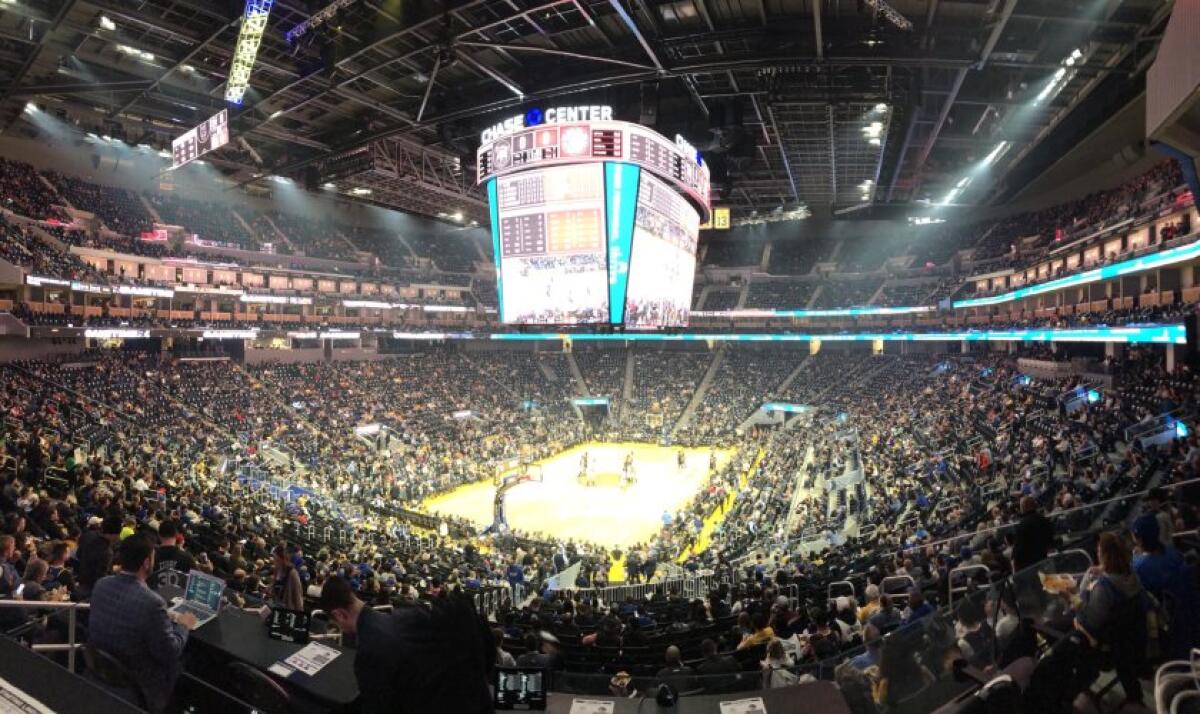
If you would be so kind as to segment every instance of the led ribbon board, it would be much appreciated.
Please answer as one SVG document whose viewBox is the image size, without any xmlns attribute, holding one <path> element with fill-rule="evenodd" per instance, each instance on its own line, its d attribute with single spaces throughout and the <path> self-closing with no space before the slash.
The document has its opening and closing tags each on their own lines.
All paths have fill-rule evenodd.
<svg viewBox="0 0 1200 714">
<path fill-rule="evenodd" d="M 573 341 L 644 342 L 870 342 L 878 341 L 891 342 L 1060 342 L 1150 344 L 1187 344 L 1187 332 L 1183 324 L 1107 328 L 988 331 L 937 332 L 923 333 L 845 333 L 823 334 L 797 333 L 752 334 L 722 333 L 691 333 L 669 334 L 647 333 L 502 333 L 489 335 L 488 339 L 503 341 L 549 341 L 569 339 Z"/>
<path fill-rule="evenodd" d="M 811 310 L 807 309 L 786 310 L 782 309 L 741 309 L 718 311 L 691 311 L 693 316 L 722 317 L 786 317 L 799 318 L 824 317 L 881 316 L 926 313 L 936 311 L 934 306 L 905 306 L 903 307 L 877 307 L 822 309 Z"/>
<path fill-rule="evenodd" d="M 599 397 L 588 397 L 584 398 L 577 398 L 572 401 L 577 406 L 601 406 L 606 405 L 610 402 L 607 398 Z"/>
<path fill-rule="evenodd" d="M 266 27 L 269 14 L 275 0 L 247 0 L 229 74 L 226 85 L 225 98 L 227 102 L 239 105 L 243 102 L 244 94 L 249 85 L 249 80 Z"/>
<path fill-rule="evenodd" d="M 954 301 L 951 308 L 958 309 L 988 306 L 1005 303 L 1062 289 L 1086 284 L 1161 267 L 1189 260 L 1200 256 L 1200 241 L 1145 256 L 1086 271 L 1082 273 L 1015 290 L 1000 295 Z"/>
<path fill-rule="evenodd" d="M 810 408 L 806 405 L 802 405 L 790 403 L 778 402 L 767 402 L 760 407 L 761 411 L 769 413 L 775 412 L 790 413 L 807 413 Z"/>
</svg>

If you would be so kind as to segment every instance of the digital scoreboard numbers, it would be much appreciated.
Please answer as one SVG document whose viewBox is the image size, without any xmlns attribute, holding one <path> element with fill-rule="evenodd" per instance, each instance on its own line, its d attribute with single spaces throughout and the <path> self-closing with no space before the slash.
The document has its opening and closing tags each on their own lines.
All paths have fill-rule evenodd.
<svg viewBox="0 0 1200 714">
<path fill-rule="evenodd" d="M 178 168 L 228 143 L 230 138 L 228 119 L 228 110 L 223 110 L 172 141 L 172 169 Z"/>
<path fill-rule="evenodd" d="M 676 161 L 678 157 L 673 146 L 662 142 L 656 141 L 648 135 L 638 133 L 630 137 L 630 159 L 636 163 L 642 164 L 663 174 L 674 177 L 678 180 L 680 172 Z"/>
<path fill-rule="evenodd" d="M 594 129 L 592 133 L 592 155 L 601 158 L 622 158 L 622 132 L 614 129 Z"/>
<path fill-rule="evenodd" d="M 623 161 L 635 164 L 649 170 L 670 182 L 694 201 L 707 217 L 710 191 L 708 167 L 703 164 L 695 148 L 678 136 L 674 142 L 644 127 L 626 122 L 612 121 L 581 121 L 511 128 L 501 135 L 491 135 L 480 147 L 477 154 L 477 179 L 480 184 L 493 177 L 517 171 L 589 161 Z"/>
<path fill-rule="evenodd" d="M 520 257 L 542 255 L 547 253 L 545 214 L 539 214 L 513 216 L 501 218 L 501 238 L 503 255 L 513 257 Z"/>
<path fill-rule="evenodd" d="M 562 211 L 555 211 L 547 214 L 548 238 L 547 248 L 550 253 L 569 253 L 583 251 L 594 251 L 603 249 L 602 241 L 603 231 L 601 210 L 596 208 Z"/>
</svg>

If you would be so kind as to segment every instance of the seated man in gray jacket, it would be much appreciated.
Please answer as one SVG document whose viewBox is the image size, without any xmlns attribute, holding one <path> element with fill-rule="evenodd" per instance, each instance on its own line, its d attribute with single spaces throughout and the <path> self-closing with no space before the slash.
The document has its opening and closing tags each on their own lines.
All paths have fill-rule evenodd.
<svg viewBox="0 0 1200 714">
<path fill-rule="evenodd" d="M 123 664 L 141 689 L 149 711 L 155 713 L 163 711 L 168 703 L 181 668 L 180 660 L 189 632 L 196 624 L 196 618 L 189 613 L 176 616 L 168 612 L 165 601 L 147 586 L 146 580 L 154 567 L 154 546 L 144 535 L 134 534 L 121 541 L 118 551 L 121 572 L 103 578 L 96 584 L 91 599 L 91 612 L 89 622 L 89 643 L 113 656 Z"/>
</svg>

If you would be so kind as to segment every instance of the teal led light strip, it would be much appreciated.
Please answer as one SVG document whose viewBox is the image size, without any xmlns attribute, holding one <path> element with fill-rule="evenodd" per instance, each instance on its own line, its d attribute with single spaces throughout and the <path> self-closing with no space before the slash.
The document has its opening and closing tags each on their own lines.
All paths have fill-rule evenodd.
<svg viewBox="0 0 1200 714">
<path fill-rule="evenodd" d="M 501 266 L 501 248 L 500 225 L 498 208 L 499 204 L 498 198 L 497 179 L 493 178 L 487 181 L 486 188 L 488 196 L 491 234 L 493 247 L 493 253 L 496 270 L 496 287 L 498 296 L 497 311 L 497 318 L 499 322 L 504 323 L 503 273 Z"/>
<path fill-rule="evenodd" d="M 1042 283 L 994 296 L 960 300 L 952 302 L 952 309 L 958 309 L 996 305 L 1063 289 L 1170 265 L 1200 257 L 1200 240 L 1186 245 L 1158 252 L 1154 254 L 1093 269 L 1079 274 Z"/>
<path fill-rule="evenodd" d="M 956 341 L 979 342 L 1075 342 L 1145 344 L 1187 344 L 1187 336 L 1184 324 L 1074 329 L 1046 329 L 908 333 L 853 333 L 825 334 L 791 333 L 758 334 L 652 333 L 499 333 L 488 335 L 487 339 L 502 341 L 558 341 L 562 340 L 604 342 L 785 342 L 951 342 Z"/>
<path fill-rule="evenodd" d="M 730 317 L 792 317 L 797 318 L 816 317 L 878 316 L 925 313 L 936 311 L 934 306 L 902 306 L 900 307 L 867 307 L 824 309 L 739 309 L 719 311 L 691 311 L 691 316 Z"/>
</svg>

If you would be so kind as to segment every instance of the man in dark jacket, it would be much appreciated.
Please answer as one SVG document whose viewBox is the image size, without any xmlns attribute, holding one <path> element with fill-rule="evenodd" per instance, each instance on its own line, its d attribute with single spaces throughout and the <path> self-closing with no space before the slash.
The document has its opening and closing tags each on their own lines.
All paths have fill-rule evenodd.
<svg viewBox="0 0 1200 714">
<path fill-rule="evenodd" d="M 1022 516 L 1013 533 L 1013 541 L 1012 557 L 1014 571 L 1018 571 L 1045 559 L 1054 544 L 1054 528 L 1052 522 L 1039 512 L 1036 500 L 1028 495 L 1021 499 L 1020 508 Z"/>
<path fill-rule="evenodd" d="M 740 668 L 737 662 L 731 656 L 719 654 L 716 642 L 711 639 L 706 639 L 701 642 L 701 652 L 704 660 L 697 666 L 696 673 L 700 675 L 699 684 L 708 692 L 722 692 L 731 691 L 736 682 L 736 676 Z"/>
<path fill-rule="evenodd" d="M 437 711 L 467 714 L 480 714 L 493 712 L 489 683 L 490 664 L 494 659 L 494 646 L 469 601 L 458 595 L 450 594 L 435 600 L 432 607 L 416 604 L 384 613 L 367 608 L 353 593 L 347 581 L 339 577 L 330 577 L 322 588 L 320 605 L 343 633 L 357 635 L 357 649 L 354 665 L 362 714 L 407 714 Z"/>
</svg>

